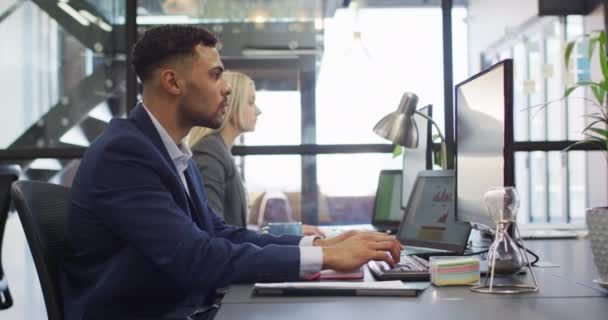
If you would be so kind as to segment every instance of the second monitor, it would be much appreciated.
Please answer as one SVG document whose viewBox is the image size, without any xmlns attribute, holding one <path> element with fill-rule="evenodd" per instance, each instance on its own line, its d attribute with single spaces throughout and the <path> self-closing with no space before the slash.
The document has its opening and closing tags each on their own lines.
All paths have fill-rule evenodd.
<svg viewBox="0 0 608 320">
<path fill-rule="evenodd" d="M 455 132 L 456 210 L 457 220 L 469 222 L 474 225 L 483 225 L 491 227 L 495 227 L 486 207 L 484 195 L 490 188 L 505 186 L 514 186 L 513 123 L 513 60 L 506 59 L 488 68 L 455 86 L 455 113 L 456 117 Z"/>
</svg>

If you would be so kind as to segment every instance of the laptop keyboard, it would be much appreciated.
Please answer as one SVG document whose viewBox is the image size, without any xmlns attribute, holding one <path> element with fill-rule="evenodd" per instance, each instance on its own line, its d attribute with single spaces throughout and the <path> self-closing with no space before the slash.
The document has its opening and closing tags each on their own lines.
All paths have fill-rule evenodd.
<svg viewBox="0 0 608 320">
<path fill-rule="evenodd" d="M 393 280 L 397 279 L 402 280 L 428 280 L 429 270 L 429 262 L 422 258 L 415 256 L 401 254 L 399 263 L 391 268 L 385 261 L 372 261 L 368 262 L 369 268 L 374 277 L 380 280 Z"/>
<path fill-rule="evenodd" d="M 402 253 L 399 263 L 392 268 L 391 269 L 389 265 L 382 261 L 383 265 L 384 263 L 383 269 L 389 272 L 401 271 L 428 272 L 429 268 L 429 262 L 426 260 L 416 256 L 408 255 L 403 255 Z"/>
</svg>

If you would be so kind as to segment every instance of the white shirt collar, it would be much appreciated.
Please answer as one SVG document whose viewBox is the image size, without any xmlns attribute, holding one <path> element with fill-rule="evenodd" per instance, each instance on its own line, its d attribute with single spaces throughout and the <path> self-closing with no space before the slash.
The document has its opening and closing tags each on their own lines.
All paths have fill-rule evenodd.
<svg viewBox="0 0 608 320">
<path fill-rule="evenodd" d="M 149 110 L 145 106 L 142 102 L 141 104 L 148 114 L 151 119 L 153 124 L 157 130 L 165 147 L 173 162 L 180 176 L 188 166 L 188 162 L 192 156 L 192 153 L 188 146 L 182 141 L 177 146 L 165 129 Z"/>
</svg>

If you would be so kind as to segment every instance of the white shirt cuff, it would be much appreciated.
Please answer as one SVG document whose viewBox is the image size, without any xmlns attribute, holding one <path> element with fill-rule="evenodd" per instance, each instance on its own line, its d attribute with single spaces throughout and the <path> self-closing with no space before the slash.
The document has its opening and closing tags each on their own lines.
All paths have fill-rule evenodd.
<svg viewBox="0 0 608 320">
<path fill-rule="evenodd" d="M 320 238 L 320 237 L 312 235 L 313 236 L 306 236 L 302 237 L 299 243 L 299 246 L 302 247 L 312 247 L 315 239 Z"/>
<path fill-rule="evenodd" d="M 303 280 L 321 271 L 323 260 L 323 255 L 321 247 L 309 246 L 304 246 L 300 245 L 300 276 Z"/>
</svg>

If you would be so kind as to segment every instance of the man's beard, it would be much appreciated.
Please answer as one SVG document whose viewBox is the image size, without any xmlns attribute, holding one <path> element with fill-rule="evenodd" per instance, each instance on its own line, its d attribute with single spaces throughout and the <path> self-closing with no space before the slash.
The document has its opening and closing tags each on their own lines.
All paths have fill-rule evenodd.
<svg viewBox="0 0 608 320">
<path fill-rule="evenodd" d="M 212 129 L 218 129 L 222 126 L 225 116 L 219 112 L 211 119 L 193 119 L 195 120 L 193 124 L 193 126 L 197 126 L 206 127 Z"/>
<path fill-rule="evenodd" d="M 191 109 L 186 105 L 184 104 L 180 106 L 182 110 L 182 115 L 186 117 L 182 119 L 192 126 L 205 127 L 213 129 L 218 129 L 222 126 L 225 116 L 219 107 L 214 114 L 210 117 L 206 117 L 200 113 Z"/>
</svg>

